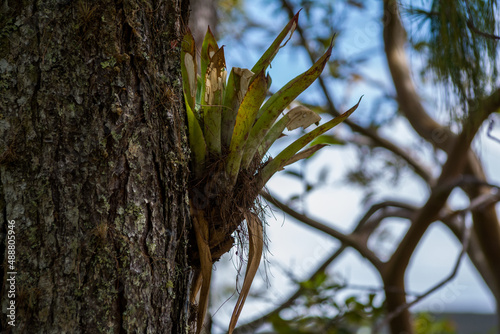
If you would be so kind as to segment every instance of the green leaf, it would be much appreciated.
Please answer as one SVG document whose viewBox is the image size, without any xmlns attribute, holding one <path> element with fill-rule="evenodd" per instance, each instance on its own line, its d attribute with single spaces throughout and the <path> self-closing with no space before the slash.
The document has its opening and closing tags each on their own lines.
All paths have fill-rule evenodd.
<svg viewBox="0 0 500 334">
<path fill-rule="evenodd" d="M 201 69 L 202 87 L 204 84 L 205 78 L 209 63 L 211 59 L 219 49 L 216 40 L 209 27 L 208 27 L 202 46 L 201 56 L 200 57 Z M 204 91 L 202 97 L 203 99 Z M 204 103 L 206 101 L 203 101 L 203 105 Z"/>
<path fill-rule="evenodd" d="M 300 173 L 292 170 L 288 170 L 283 173 L 286 174 L 294 176 L 300 179 L 301 181 L 304 177 L 303 175 L 300 171 Z"/>
<path fill-rule="evenodd" d="M 361 97 L 357 104 L 343 114 L 338 116 L 326 123 L 318 127 L 314 130 L 302 136 L 286 148 L 267 164 L 258 174 L 258 181 L 259 187 L 263 187 L 270 177 L 280 170 L 283 166 L 287 165 L 287 162 L 301 149 L 314 139 L 343 121 L 357 109 L 362 97 Z"/>
<path fill-rule="evenodd" d="M 315 139 L 312 141 L 310 145 L 313 146 L 317 144 L 339 145 L 344 145 L 346 144 L 345 141 L 339 139 L 333 135 L 329 135 L 326 134 L 319 136 Z"/>
<path fill-rule="evenodd" d="M 230 73 L 225 92 L 223 105 L 224 107 L 222 114 L 222 145 L 227 148 L 229 148 L 239 107 L 247 91 L 250 80 L 253 77 L 254 73 L 247 69 L 237 68 L 233 68 Z"/>
<path fill-rule="evenodd" d="M 202 130 L 189 104 L 186 104 L 188 123 L 189 140 L 192 157 L 193 161 L 194 171 L 195 177 L 200 177 L 204 170 L 206 154 L 206 146 Z"/>
<path fill-rule="evenodd" d="M 262 158 L 266 154 L 269 149 L 276 140 L 281 137 L 283 132 L 286 127 L 286 125 L 289 121 L 289 116 L 284 115 L 280 120 L 276 122 L 264 138 L 258 149 L 258 153 Z M 242 165 L 248 168 L 248 166 L 254 157 L 251 150 L 246 150 L 243 157 L 243 161 Z"/>
<path fill-rule="evenodd" d="M 255 155 L 258 148 L 262 143 L 266 135 L 280 114 L 293 100 L 316 80 L 320 75 L 332 52 L 331 46 L 322 57 L 308 70 L 295 78 L 289 82 L 282 88 L 267 100 L 260 110 L 257 116 L 258 118 L 250 133 L 248 142 L 245 148 L 245 161 L 251 161 Z"/>
<path fill-rule="evenodd" d="M 197 86 L 197 70 L 196 53 L 195 42 L 193 36 L 189 30 L 184 36 L 182 44 L 181 53 L 181 68 L 183 83 L 183 90 L 186 103 L 190 106 L 192 111 L 195 107 L 195 101 Z"/>
<path fill-rule="evenodd" d="M 227 160 L 227 165 L 226 170 L 230 178 L 231 184 L 235 183 L 237 178 L 243 153 L 243 148 L 247 140 L 250 129 L 254 121 L 259 108 L 266 97 L 267 87 L 267 80 L 264 71 L 261 71 L 256 77 L 249 87 L 238 110 L 237 116 L 230 145 L 230 151 Z"/>
<path fill-rule="evenodd" d="M 206 102 L 202 107 L 203 111 L 204 129 L 204 134 L 208 151 L 209 153 L 216 154 L 221 154 L 221 118 L 223 98 L 227 73 L 225 67 L 224 49 L 220 47 L 210 59 L 205 77 L 204 88 L 204 97 L 201 98 Z"/>
<path fill-rule="evenodd" d="M 319 150 L 325 146 L 327 146 L 327 144 L 317 144 L 294 155 L 293 157 L 286 161 L 286 162 L 281 168 L 303 159 L 307 159 L 309 158 Z"/>
<path fill-rule="evenodd" d="M 202 108 L 207 105 L 206 82 L 207 78 L 207 74 L 208 68 L 212 58 L 219 49 L 216 41 L 209 27 L 208 27 L 202 46 L 201 56 L 200 57 L 201 71 L 201 75 L 198 82 L 198 89 L 196 98 L 199 102 Z M 201 124 L 204 124 L 204 111 L 199 113 L 199 119 Z"/>
<path fill-rule="evenodd" d="M 262 56 L 257 62 L 254 66 L 251 71 L 255 73 L 258 73 L 267 69 L 271 62 L 278 52 L 280 48 L 286 45 L 286 44 L 291 37 L 297 26 L 298 18 L 300 10 L 290 21 L 281 32 Z M 280 44 L 284 41 L 287 36 L 290 36 L 286 40 L 283 45 Z"/>
<path fill-rule="evenodd" d="M 321 117 L 305 106 L 299 106 L 292 109 L 279 120 L 273 126 L 266 135 L 258 149 L 258 153 L 260 157 L 263 157 L 275 141 L 280 138 L 284 129 L 293 130 L 301 126 L 304 130 L 312 124 L 320 121 Z M 252 160 L 253 156 L 251 151 L 246 151 L 243 157 L 242 164 L 243 168 L 247 168 Z"/>
<path fill-rule="evenodd" d="M 306 289 L 318 290 L 325 281 L 327 280 L 328 276 L 323 270 L 322 272 L 320 272 L 314 277 L 310 280 L 304 281 L 300 283 L 301 286 Z"/>
</svg>

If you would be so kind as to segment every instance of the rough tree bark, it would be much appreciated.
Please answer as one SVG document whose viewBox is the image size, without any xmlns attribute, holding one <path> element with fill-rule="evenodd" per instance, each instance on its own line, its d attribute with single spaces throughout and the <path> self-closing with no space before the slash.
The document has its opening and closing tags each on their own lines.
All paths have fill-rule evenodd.
<svg viewBox="0 0 500 334">
<path fill-rule="evenodd" d="M 187 193 L 188 160 L 182 100 L 179 58 L 182 31 L 188 19 L 188 1 L 161 0 L 155 1 L 121 0 L 76 1 L 70 0 L 24 1 L 4 1 L 0 10 L 0 222 L 2 230 L 0 253 L 4 260 L 2 271 L 2 311 L 6 313 L 8 284 L 7 241 L 8 223 L 14 221 L 16 254 L 15 265 L 15 327 L 9 326 L 4 313 L 1 320 L 2 330 L 16 333 L 190 333 L 189 287 L 192 273 L 188 261 L 188 231 L 190 227 Z"/>
</svg>

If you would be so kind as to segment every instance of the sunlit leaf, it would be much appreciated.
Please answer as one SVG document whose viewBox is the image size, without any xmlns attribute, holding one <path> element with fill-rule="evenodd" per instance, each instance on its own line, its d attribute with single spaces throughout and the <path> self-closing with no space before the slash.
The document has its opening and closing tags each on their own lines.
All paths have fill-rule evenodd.
<svg viewBox="0 0 500 334">
<path fill-rule="evenodd" d="M 263 157 L 276 140 L 281 137 L 285 128 L 292 130 L 298 127 L 306 128 L 312 124 L 320 121 L 321 117 L 305 106 L 299 106 L 292 109 L 279 120 L 273 126 L 266 135 L 258 149 L 259 156 Z M 244 153 L 242 165 L 244 168 L 248 168 L 248 166 L 253 159 L 252 152 L 249 150 Z"/>
<path fill-rule="evenodd" d="M 225 92 L 223 105 L 224 105 L 222 113 L 222 143 L 224 147 L 229 148 L 239 107 L 247 91 L 250 80 L 253 77 L 254 73 L 247 69 L 237 68 L 233 68 L 230 73 Z"/>
<path fill-rule="evenodd" d="M 206 155 L 206 146 L 202 130 L 189 104 L 186 104 L 187 115 L 188 121 L 188 131 L 190 147 L 193 158 L 193 166 L 195 166 L 194 174 L 198 176 L 202 174 L 204 168 Z"/>
<path fill-rule="evenodd" d="M 286 126 L 289 131 L 293 130 L 299 127 L 305 129 L 311 125 L 311 124 L 319 122 L 322 118 L 320 116 L 308 108 L 302 105 L 292 108 L 287 114 L 290 119 Z"/>
<path fill-rule="evenodd" d="M 346 144 L 345 141 L 341 140 L 335 136 L 333 135 L 325 134 L 320 136 L 319 136 L 311 142 L 311 146 L 318 144 L 341 145 L 345 145 Z"/>
<path fill-rule="evenodd" d="M 224 49 L 220 48 L 214 53 L 209 62 L 205 78 L 204 102 L 205 104 L 203 109 L 204 113 L 204 133 L 208 152 L 215 154 L 221 154 L 221 118 L 223 98 L 226 80 L 226 69 L 224 53 Z"/>
<path fill-rule="evenodd" d="M 243 153 L 243 148 L 247 140 L 250 129 L 255 119 L 257 113 L 261 105 L 265 98 L 267 89 L 267 80 L 264 72 L 260 72 L 254 81 L 250 85 L 245 95 L 237 113 L 236 120 L 230 145 L 230 151 L 227 160 L 226 170 L 233 185 L 236 180 L 238 174 Z"/>
<path fill-rule="evenodd" d="M 282 88 L 267 100 L 260 110 L 257 116 L 258 118 L 250 133 L 249 139 L 245 149 L 245 156 L 254 157 L 264 138 L 280 114 L 293 100 L 316 80 L 320 75 L 332 52 L 331 46 L 322 57 L 308 70 L 295 78 L 289 82 Z"/>
<path fill-rule="evenodd" d="M 283 168 L 288 165 L 292 164 L 300 160 L 310 158 L 312 155 L 325 146 L 327 146 L 327 144 L 317 144 L 296 154 L 293 156 L 282 165 L 282 169 Z"/>
<path fill-rule="evenodd" d="M 257 62 L 252 69 L 252 72 L 257 73 L 264 70 L 265 71 L 278 52 L 280 48 L 284 46 L 291 37 L 297 26 L 299 11 L 290 21 L 281 32 L 266 51 L 263 55 Z M 285 42 L 282 44 L 283 40 Z"/>
<path fill-rule="evenodd" d="M 272 175 L 281 169 L 291 157 L 315 138 L 337 125 L 343 121 L 357 109 L 361 101 L 361 97 L 357 104 L 343 114 L 338 116 L 326 123 L 320 126 L 314 130 L 304 135 L 292 143 L 267 164 L 258 174 L 259 180 L 259 184 L 264 185 Z"/>
</svg>

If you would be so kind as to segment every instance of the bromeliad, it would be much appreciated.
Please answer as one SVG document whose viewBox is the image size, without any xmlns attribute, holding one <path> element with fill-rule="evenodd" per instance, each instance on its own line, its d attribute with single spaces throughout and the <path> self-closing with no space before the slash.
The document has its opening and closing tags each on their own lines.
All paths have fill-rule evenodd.
<svg viewBox="0 0 500 334">
<path fill-rule="evenodd" d="M 302 105 L 292 109 L 287 114 L 281 115 L 293 100 L 318 78 L 331 55 L 332 45 L 326 52 L 311 68 L 291 81 L 265 101 L 270 84 L 270 76 L 265 72 L 280 48 L 286 44 L 297 26 L 298 12 L 285 27 L 252 69 L 233 68 L 227 78 L 226 66 L 223 47 L 219 48 L 212 33 L 208 30 L 202 45 L 199 72 L 194 39 L 190 32 L 185 35 L 182 47 L 181 59 L 184 95 L 187 113 L 189 140 L 192 157 L 192 170 L 190 196 L 191 212 L 197 249 L 193 253 L 195 258 L 199 260 L 199 268 L 193 282 L 191 298 L 193 304 L 198 300 L 197 333 L 200 333 L 208 304 L 212 265 L 221 255 L 230 250 L 234 243 L 233 233 L 245 231 L 245 221 L 249 247 L 246 271 L 240 294 L 229 325 L 229 334 L 233 331 L 259 265 L 263 249 L 263 227 L 259 217 L 260 210 L 256 200 L 260 191 L 272 175 L 291 163 L 309 157 L 325 145 L 319 144 L 301 150 L 312 141 L 347 118 L 358 106 L 360 102 L 344 113 L 300 137 L 273 158 L 265 158 L 269 148 L 282 134 L 285 129 L 292 130 L 298 127 L 306 128 L 320 120 L 320 116 Z"/>
</svg>

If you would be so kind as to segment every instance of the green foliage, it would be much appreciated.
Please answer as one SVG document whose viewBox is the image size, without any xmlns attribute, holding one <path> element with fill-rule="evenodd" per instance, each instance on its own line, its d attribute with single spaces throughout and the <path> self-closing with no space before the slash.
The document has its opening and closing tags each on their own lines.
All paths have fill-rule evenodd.
<svg viewBox="0 0 500 334">
<path fill-rule="evenodd" d="M 289 163 L 289 162 L 297 152 L 313 140 L 335 126 L 342 122 L 356 110 L 361 101 L 361 97 L 357 104 L 343 114 L 318 127 L 314 130 L 302 136 L 287 147 L 262 169 L 261 174 L 262 187 L 276 171 L 280 170 Z M 308 157 L 308 155 L 303 157 Z"/>
<path fill-rule="evenodd" d="M 274 330 L 278 333 L 329 333 L 336 334 L 343 333 L 348 334 L 357 332 L 360 327 L 369 327 L 383 316 L 383 307 L 376 300 L 376 295 L 372 293 L 366 298 L 362 298 L 355 296 L 349 296 L 342 303 L 335 302 L 336 296 L 345 286 L 334 281 L 324 272 L 315 276 L 312 280 L 304 281 L 299 283 L 303 291 L 302 295 L 296 302 L 292 312 L 292 316 L 273 315 L 270 320 Z"/>
<path fill-rule="evenodd" d="M 415 333 L 422 334 L 455 334 L 457 333 L 456 329 L 454 325 L 451 321 L 446 319 L 438 320 L 432 315 L 428 313 L 420 313 L 415 315 L 414 322 Z"/>
<path fill-rule="evenodd" d="M 262 187 L 272 175 L 291 162 L 307 157 L 323 146 L 318 146 L 292 159 L 297 152 L 317 137 L 341 122 L 355 110 L 359 103 L 345 113 L 301 137 L 273 159 L 260 172 L 256 167 L 274 142 L 286 127 L 290 127 L 299 117 L 307 120 L 299 126 L 306 127 L 321 118 L 305 107 L 294 114 L 290 112 L 278 120 L 282 112 L 294 99 L 317 79 L 323 70 L 332 52 L 332 45 L 327 51 L 309 70 L 290 81 L 263 104 L 269 87 L 270 79 L 265 71 L 277 53 L 287 42 L 297 25 L 298 12 L 282 31 L 251 70 L 235 68 L 231 70 L 227 84 L 224 52 L 223 48 L 219 48 L 212 33 L 208 29 L 201 51 L 201 69 L 198 75 L 196 65 L 196 51 L 193 38 L 189 32 L 184 39 L 181 56 L 184 94 L 188 111 L 188 126 L 191 150 L 193 154 L 193 169 L 197 179 L 203 178 L 202 172 L 209 161 L 224 159 L 229 188 L 234 186 L 241 171 L 248 170 L 252 175 L 257 171 L 256 181 L 257 187 Z"/>
<path fill-rule="evenodd" d="M 415 43 L 417 50 L 424 50 L 428 52 L 428 69 L 434 72 L 438 80 L 446 84 L 456 92 L 464 104 L 468 105 L 482 98 L 488 93 L 488 89 L 491 85 L 491 78 L 495 78 L 497 74 L 497 49 L 498 41 L 491 34 L 495 33 L 495 28 L 497 24 L 498 5 L 496 1 L 488 0 L 465 1 L 449 0 L 434 0 L 429 11 L 425 10 L 412 8 L 410 12 L 422 19 L 422 23 L 428 21 L 430 25 L 430 36 L 425 36 L 424 40 L 420 40 Z"/>
<path fill-rule="evenodd" d="M 347 143 L 333 135 L 320 135 L 322 136 L 318 136 L 315 140 L 311 142 L 311 145 L 320 144 L 340 145 L 344 145 Z"/>
<path fill-rule="evenodd" d="M 384 319 L 385 312 L 383 304 L 377 300 L 375 293 L 370 293 L 364 298 L 354 295 L 348 296 L 341 302 L 335 302 L 336 296 L 341 290 L 348 287 L 334 281 L 324 271 L 311 280 L 305 281 L 299 283 L 304 292 L 292 309 L 292 316 L 283 316 L 277 313 L 271 317 L 270 321 L 276 333 L 298 333 L 303 334 L 314 333 L 351 334 L 358 333 L 360 328 L 373 328 L 373 325 Z M 422 334 L 456 334 L 456 329 L 452 321 L 445 319 L 437 320 L 435 316 L 428 313 L 417 313 L 413 321 L 415 333 Z"/>
<path fill-rule="evenodd" d="M 116 65 L 117 61 L 114 57 L 112 57 L 106 61 L 100 62 L 101 66 L 103 69 L 113 67 Z"/>
</svg>

